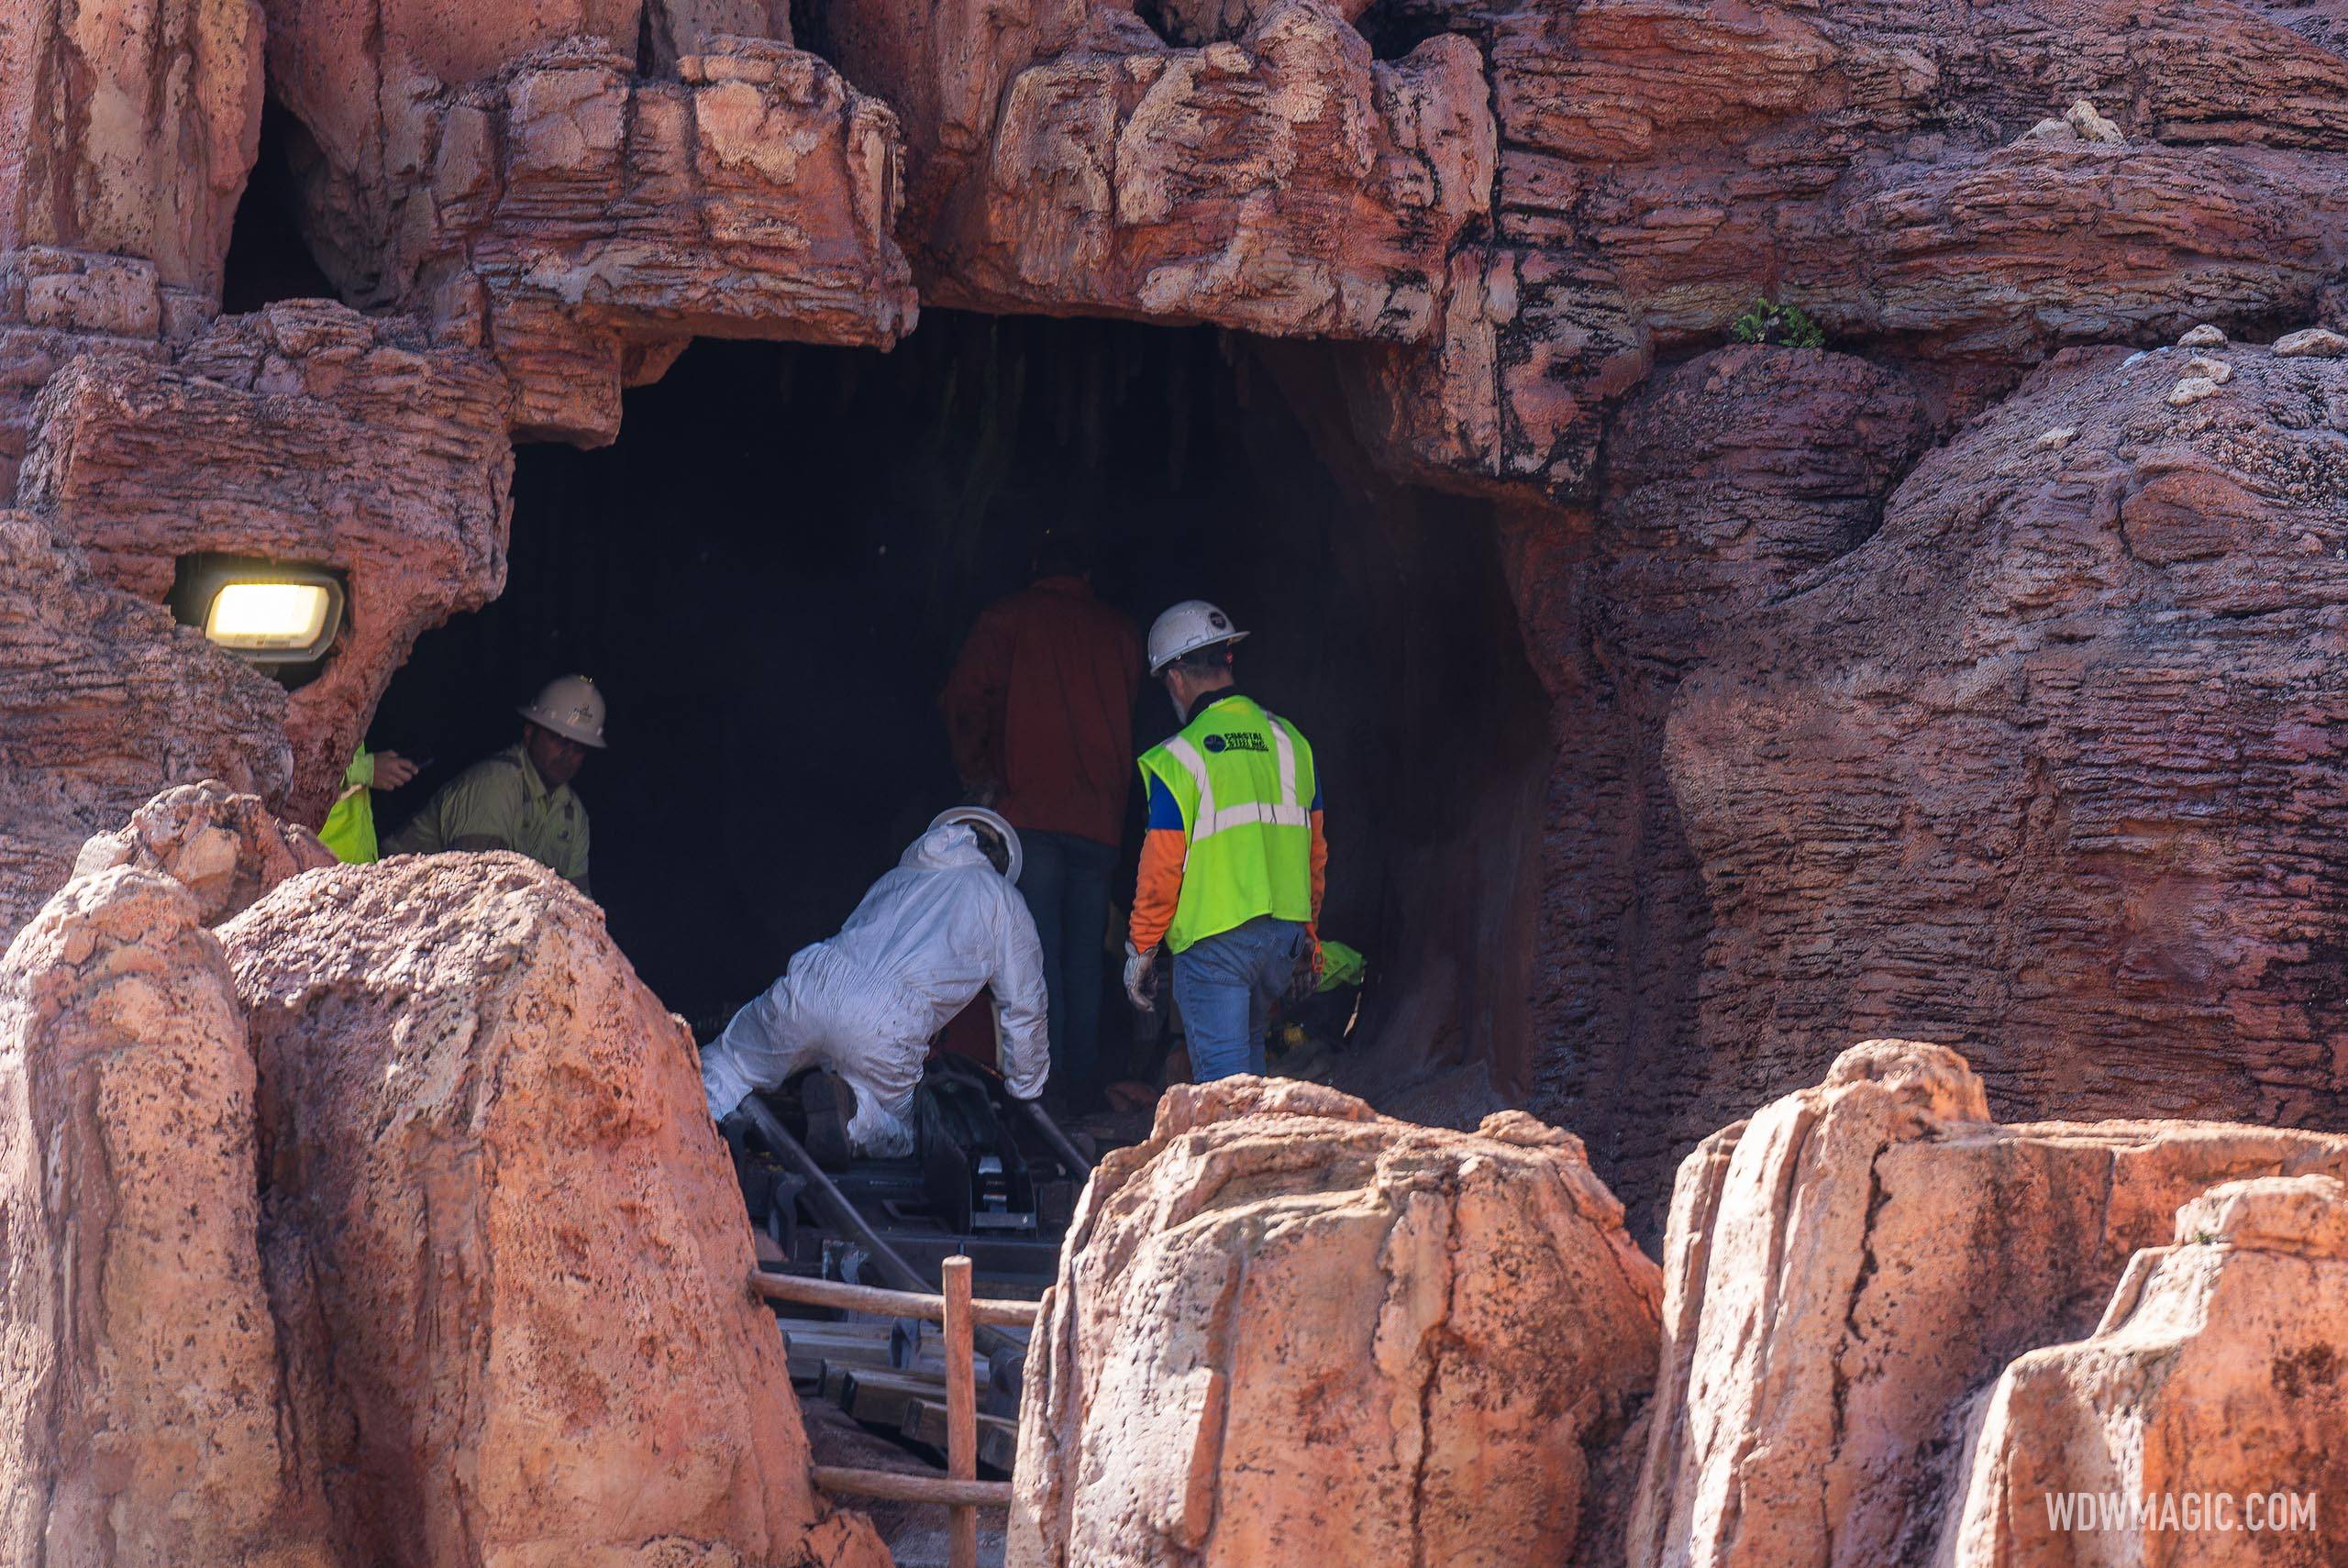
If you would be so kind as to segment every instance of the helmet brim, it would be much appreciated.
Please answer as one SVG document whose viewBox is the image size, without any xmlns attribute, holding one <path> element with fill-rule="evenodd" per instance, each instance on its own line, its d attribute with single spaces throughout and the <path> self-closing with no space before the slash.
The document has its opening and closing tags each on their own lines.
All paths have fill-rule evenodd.
<svg viewBox="0 0 2348 1568">
<path fill-rule="evenodd" d="M 548 731 L 593 749 L 608 749 L 608 744 L 601 735 L 580 728 L 547 715 L 529 706 L 524 705 L 515 711 L 527 721 Z"/>
<path fill-rule="evenodd" d="M 1252 635 L 1249 631 L 1238 631 L 1226 635 L 1213 636 L 1168 652 L 1162 657 L 1151 664 L 1149 672 L 1152 677 L 1161 675 L 1165 668 L 1179 659 L 1205 647 L 1234 645 Z"/>
</svg>

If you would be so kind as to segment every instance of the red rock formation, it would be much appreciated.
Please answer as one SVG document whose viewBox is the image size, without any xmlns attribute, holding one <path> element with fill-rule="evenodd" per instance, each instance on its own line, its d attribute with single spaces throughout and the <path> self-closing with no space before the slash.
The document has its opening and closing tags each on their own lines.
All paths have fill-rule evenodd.
<svg viewBox="0 0 2348 1568">
<path fill-rule="evenodd" d="M 1543 829 L 1540 927 L 1533 1002 L 1536 1031 L 1550 1042 L 1522 1087 L 1537 1108 L 1584 1131 L 1601 1167 L 1624 1186 L 1642 1225 L 1688 1143 L 1755 1102 L 1727 1061 L 1712 1093 L 1653 1068 L 1682 1048 L 1709 979 L 1703 959 L 1714 913 L 1663 749 L 1665 723 L 1682 684 L 1742 623 L 1787 596 L 1874 533 L 1887 491 L 1924 436 L 1922 403 L 1907 377 L 1849 355 L 1742 347 L 1711 353 L 1658 378 L 1623 408 L 1610 438 L 1607 480 L 1594 515 L 1563 527 L 1549 513 L 1521 514 L 1509 528 L 1511 572 L 1530 651 L 1555 703 L 1550 726 L 1556 751 Z"/>
<path fill-rule="evenodd" d="M 306 301 L 216 323 L 169 368 L 122 357 L 77 359 L 50 382 L 39 407 L 42 425 L 19 484 L 24 501 L 86 547 L 101 572 L 128 591 L 156 602 L 169 595 L 178 558 L 206 550 L 331 565 L 347 574 L 347 628 L 321 673 L 293 693 L 282 722 L 298 769 L 290 786 L 270 785 L 273 805 L 306 821 L 322 819 L 382 690 L 422 630 L 489 600 L 504 584 L 511 457 L 504 432 L 504 383 L 480 356 L 430 346 L 412 324 L 363 318 L 338 305 Z"/>
<path fill-rule="evenodd" d="M 896 116 L 815 56 L 790 48 L 781 7 L 755 4 L 656 9 L 670 81 L 637 75 L 639 6 L 604 4 L 566 18 L 536 13 L 491 16 L 481 28 L 449 30 L 432 6 L 396 6 L 358 28 L 333 6 L 279 5 L 271 27 L 272 80 L 313 140 L 307 227 L 321 259 L 352 304 L 408 309 L 432 320 L 440 337 L 492 354 L 514 385 L 513 426 L 526 437 L 606 443 L 617 434 L 621 387 L 658 378 L 694 334 L 888 347 L 911 327 L 916 308 L 908 270 L 892 235 L 899 201 Z M 717 27 L 777 25 L 781 38 L 723 36 Z M 353 76 L 377 78 L 388 90 L 367 96 L 349 92 Z"/>
<path fill-rule="evenodd" d="M 168 338 L 183 340 L 202 323 L 205 303 L 162 289 L 151 262 L 39 247 L 0 256 L 0 499 L 12 495 L 32 426 L 34 402 L 40 389 L 60 368 L 79 355 L 94 352 L 161 359 L 169 353 Z"/>
<path fill-rule="evenodd" d="M 2031 1353 L 2008 1369 L 1988 1404 L 1953 1555 L 1954 1568 L 2008 1568 L 2042 1562 L 2102 1568 L 2142 1562 L 2149 1537 L 2176 1568 L 2216 1568 L 2258 1556 L 2314 1562 L 2338 1540 L 2339 1520 L 2348 1507 L 2348 1459 L 2337 1443 L 2348 1408 L 2348 1188 L 2331 1176 L 2258 1178 L 2217 1186 L 2177 1212 L 2175 1244 L 2137 1253 L 2100 1325 L 2088 1339 Z M 2149 1506 L 2152 1528 L 2071 1528 L 2048 1504 L 2085 1494 Z"/>
<path fill-rule="evenodd" d="M 1656 1342 L 1656 1271 L 1623 1232 L 1621 1208 L 1589 1173 L 1575 1139 L 1511 1111 L 1470 1135 L 1378 1119 L 1362 1102 L 1317 1086 L 1245 1078 L 1169 1091 L 1147 1143 L 1104 1157 L 1078 1214 L 1030 1355 L 1009 1562 L 1025 1565 L 1245 1564 L 1302 1561 L 1490 1564 L 1567 1561 L 1584 1523 L 1589 1453 L 1617 1433 L 1651 1373 Z"/>
<path fill-rule="evenodd" d="M 515 426 L 522 436 L 605 442 L 617 434 L 620 388 L 657 377 L 693 334 L 888 346 L 911 326 L 915 310 L 908 271 L 890 235 L 897 205 L 894 116 L 813 55 L 754 40 L 728 39 L 679 61 L 683 83 L 637 82 L 615 58 L 572 50 L 531 55 L 496 79 L 460 93 L 437 121 L 429 236 L 393 252 L 393 281 L 429 302 L 443 332 L 493 351 L 515 387 Z"/>
<path fill-rule="evenodd" d="M 230 1568 L 333 1568 L 316 1456 L 288 1439 L 277 1342 L 256 1244 L 254 1066 L 228 968 L 191 893 L 161 871 L 125 867 L 72 882 L 24 929 L 0 966 L 0 1558 L 57 1568 L 155 1568 L 194 1562 Z"/>
<path fill-rule="evenodd" d="M 235 793 L 216 780 L 168 790 L 139 808 L 122 830 L 92 837 L 83 847 L 73 867 L 74 878 L 88 878 L 123 865 L 164 872 L 196 899 L 199 922 L 212 926 L 242 911 L 279 883 L 302 871 L 336 865 L 336 858 L 311 831 L 278 821 L 257 796 Z"/>
<path fill-rule="evenodd" d="M 222 929 L 260 1068 L 264 1254 L 283 1329 L 299 1436 L 320 1454 L 342 1548 L 351 1561 L 424 1565 L 471 1559 L 521 1562 L 885 1565 L 870 1527 L 847 1519 L 813 1534 L 825 1510 L 807 1488 L 805 1444 L 773 1320 L 745 1285 L 753 1257 L 731 1166 L 701 1104 L 690 1036 L 638 983 L 587 900 L 533 862 L 505 856 L 410 857 L 316 874 L 281 887 Z"/>
<path fill-rule="evenodd" d="M 1663 760 L 1702 877 L 1710 922 L 1693 1037 L 1665 1072 L 1644 1068 L 1681 1140 L 1812 1074 L 1833 1039 L 1892 1027 L 1989 1042 L 1976 1063 L 1999 1113 L 2214 1116 L 2331 1126 L 2338 1117 L 2339 953 L 2348 949 L 2348 865 L 2330 806 L 2348 787 L 2339 743 L 2344 699 L 2322 656 L 2348 594 L 2348 468 L 2330 430 L 2348 420 L 2348 363 L 2234 348 L 2206 351 L 2232 372 L 2212 397 L 2172 406 L 2187 352 L 2069 359 L 1924 461 L 1895 495 L 1881 532 L 1798 593 L 1725 629 L 1670 715 Z"/>
<path fill-rule="evenodd" d="M 2238 1178 L 2348 1173 L 2348 1137 L 2211 1124 L 2127 1122 L 2000 1127 L 1990 1123 L 1981 1084 L 1955 1053 L 1936 1046 L 1876 1041 L 1844 1053 L 1819 1088 L 1798 1091 L 1709 1140 L 1682 1166 L 1667 1247 L 1666 1344 L 1630 1541 L 1630 1563 L 1806 1568 L 1929 1562 L 1966 1482 L 1965 1430 L 1980 1397 L 2018 1355 L 2086 1333 L 2111 1298 L 2136 1248 L 2160 1245 L 2198 1195 Z M 2206 1397 L 2180 1392 L 2174 1408 L 2222 1422 L 2232 1404 L 2215 1387 Z M 2320 1316 L 2300 1333 L 2333 1334 Z"/>
<path fill-rule="evenodd" d="M 65 881 L 86 836 L 116 826 L 169 779 L 219 778 L 240 790 L 277 795 L 291 782 L 292 762 L 282 736 L 285 693 L 255 669 L 208 648 L 194 633 L 176 631 L 167 612 L 111 588 L 92 573 L 82 552 L 29 514 L 0 511 L 0 933 L 11 935 Z"/>
<path fill-rule="evenodd" d="M 2348 258 L 2348 205 L 2333 161 L 2348 137 L 2348 40 L 2300 7 L 2279 4 L 2078 0 L 2060 6 L 2001 0 L 1949 12 L 1885 0 L 1825 8 L 1736 7 L 1674 0 L 1442 0 L 1423 9 L 1486 39 L 1501 147 L 1491 245 L 1462 253 L 1443 354 L 1383 354 L 1379 426 L 1407 470 L 1477 486 L 1530 480 L 1568 492 L 1590 477 L 1606 403 L 1636 383 L 1650 341 L 1666 352 L 1708 344 L 1758 297 L 1798 302 L 1834 335 L 1930 369 L 1933 384 L 1969 406 L 2058 345 L 2180 330 L 2217 310 L 2236 322 L 2305 318 Z M 2035 130 L 2082 99 L 2101 106 L 2120 141 Z"/>
<path fill-rule="evenodd" d="M 255 155 L 261 109 L 261 14 L 256 0 L 172 0 L 138 6 L 116 0 L 13 0 L 0 35 L 0 255 L 36 247 L 144 259 L 150 310 L 158 285 L 177 296 L 170 309 L 216 310 L 230 224 Z M 26 320 L 50 326 L 79 286 L 36 281 Z"/>
<path fill-rule="evenodd" d="M 1486 212 L 1496 149 L 1477 50 L 1464 38 L 1439 37 L 1399 62 L 1373 62 L 1368 43 L 1341 14 L 1316 0 L 1279 0 L 1236 39 L 1170 52 L 1135 18 L 1103 12 L 1081 45 L 1019 73 L 1008 83 L 984 172 L 955 198 L 950 234 L 931 236 L 955 260 L 931 285 L 948 303 L 1071 309 L 1224 325 L 1269 334 L 1419 342 L 1434 330 L 1452 246 L 1466 224 Z"/>
</svg>

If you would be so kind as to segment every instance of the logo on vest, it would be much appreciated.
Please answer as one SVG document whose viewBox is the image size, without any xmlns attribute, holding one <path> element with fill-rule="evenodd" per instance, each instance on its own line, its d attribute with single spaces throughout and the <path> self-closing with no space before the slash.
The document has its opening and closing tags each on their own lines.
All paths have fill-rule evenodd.
<svg viewBox="0 0 2348 1568">
<path fill-rule="evenodd" d="M 1202 744 L 1207 752 L 1218 754 L 1229 749 L 1267 752 L 1268 747 L 1265 737 L 1252 733 L 1241 732 L 1224 734 L 1209 734 L 1203 737 Z"/>
</svg>

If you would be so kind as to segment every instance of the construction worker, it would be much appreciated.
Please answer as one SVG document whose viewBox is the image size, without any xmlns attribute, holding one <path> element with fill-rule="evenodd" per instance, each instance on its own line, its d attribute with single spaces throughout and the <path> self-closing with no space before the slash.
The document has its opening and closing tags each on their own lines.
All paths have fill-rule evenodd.
<svg viewBox="0 0 2348 1568">
<path fill-rule="evenodd" d="M 825 1066 L 840 1076 L 853 1093 L 853 1115 L 838 1105 L 820 1076 L 804 1088 L 811 1154 L 835 1168 L 852 1153 L 895 1158 L 914 1152 L 913 1102 L 932 1037 L 984 988 L 993 991 L 1000 1065 L 1010 1093 L 1024 1100 L 1040 1097 L 1050 1068 L 1042 955 L 1032 918 L 1014 890 L 1023 867 L 1020 834 L 1003 818 L 980 807 L 958 807 L 941 813 L 867 894 L 836 936 L 798 951 L 772 988 L 742 1008 L 701 1055 L 707 1110 L 722 1122 L 751 1091 L 775 1088 L 802 1068 Z"/>
<path fill-rule="evenodd" d="M 379 859 L 380 850 L 371 801 L 372 792 L 394 790 L 415 778 L 418 765 L 391 750 L 371 753 L 363 741 L 357 746 L 353 761 L 346 771 L 344 785 L 318 833 L 322 842 L 345 864 L 368 864 Z"/>
<path fill-rule="evenodd" d="M 1147 799 L 1147 827 L 1129 926 L 1124 984 L 1136 1009 L 1151 1010 L 1151 970 L 1161 942 L 1172 954 L 1173 990 L 1184 1020 L 1195 1082 L 1265 1069 L 1267 1014 L 1275 997 L 1309 988 L 1321 967 L 1316 933 L 1327 864 L 1322 800 L 1312 749 L 1299 731 L 1236 690 L 1233 646 L 1246 637 L 1218 608 L 1202 601 L 1186 601 L 1160 614 L 1148 632 L 1148 668 L 1163 680 L 1183 728 L 1138 759 Z"/>
<path fill-rule="evenodd" d="M 939 701 L 968 799 L 998 811 L 1023 836 L 1025 869 L 1019 886 L 1039 935 L 1049 1001 L 1052 1071 L 1056 1092 L 1080 1107 L 1090 1103 L 1099 1090 L 1098 1030 L 1111 890 L 1131 780 L 1132 709 L 1142 669 L 1140 638 L 1128 618 L 1093 595 L 1086 556 L 1074 541 L 1047 536 L 1032 557 L 1030 587 L 988 606 L 977 619 Z"/>
<path fill-rule="evenodd" d="M 570 674 L 549 682 L 531 703 L 517 710 L 525 723 L 517 743 L 470 767 L 438 792 L 384 845 L 388 854 L 410 854 L 503 849 L 515 851 L 545 865 L 590 893 L 588 812 L 570 787 L 590 749 L 604 749 L 605 701 L 588 677 Z"/>
</svg>

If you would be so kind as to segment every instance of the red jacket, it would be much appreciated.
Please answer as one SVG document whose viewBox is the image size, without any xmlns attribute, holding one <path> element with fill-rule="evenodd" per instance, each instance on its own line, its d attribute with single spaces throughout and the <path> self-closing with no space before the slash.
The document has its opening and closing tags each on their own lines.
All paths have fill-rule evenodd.
<svg viewBox="0 0 2348 1568">
<path fill-rule="evenodd" d="M 1135 774 L 1130 717 L 1144 663 L 1138 632 L 1124 615 L 1097 598 L 1080 576 L 1049 577 L 986 608 L 976 622 L 940 700 L 958 771 L 966 783 L 995 782 L 1002 790 L 994 807 L 1018 829 L 1066 833 L 1112 845 L 1121 841 L 1127 792 Z"/>
</svg>

